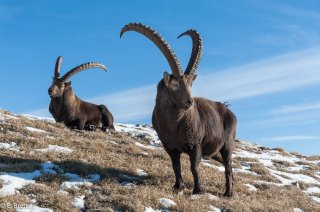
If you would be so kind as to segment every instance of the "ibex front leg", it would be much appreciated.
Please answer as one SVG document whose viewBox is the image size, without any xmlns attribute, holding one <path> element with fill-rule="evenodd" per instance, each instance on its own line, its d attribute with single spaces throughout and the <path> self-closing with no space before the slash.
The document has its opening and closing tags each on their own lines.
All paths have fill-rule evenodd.
<svg viewBox="0 0 320 212">
<path fill-rule="evenodd" d="M 185 188 L 182 177 L 181 172 L 181 165 L 180 156 L 181 154 L 177 152 L 170 152 L 168 151 L 170 157 L 172 162 L 172 165 L 176 179 L 175 186 L 174 184 L 174 189 L 177 189 L 179 191 L 183 190 Z"/>
<path fill-rule="evenodd" d="M 77 128 L 79 130 L 83 130 L 85 126 L 86 120 L 79 120 Z"/>
</svg>

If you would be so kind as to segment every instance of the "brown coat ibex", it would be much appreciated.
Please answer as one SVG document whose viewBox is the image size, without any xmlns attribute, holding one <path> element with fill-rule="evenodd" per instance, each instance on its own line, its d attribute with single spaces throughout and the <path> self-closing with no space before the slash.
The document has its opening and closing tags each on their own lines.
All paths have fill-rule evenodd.
<svg viewBox="0 0 320 212">
<path fill-rule="evenodd" d="M 167 60 L 171 68 L 172 74 L 165 72 L 163 78 L 159 83 L 157 89 L 156 103 L 154 109 L 152 119 L 152 123 L 166 151 L 170 156 L 176 179 L 174 187 L 179 190 L 184 188 L 184 185 L 181 173 L 181 166 L 180 157 L 181 153 L 186 153 L 190 156 L 191 168 L 194 180 L 194 185 L 193 194 L 201 193 L 201 187 L 199 173 L 199 165 L 202 156 L 212 156 L 212 158 L 223 163 L 225 167 L 226 189 L 224 196 L 232 196 L 233 192 L 232 153 L 234 148 L 236 129 L 236 116 L 230 111 L 226 105 L 219 102 L 215 102 L 204 98 L 192 96 L 192 86 L 193 82 L 196 78 L 195 71 L 199 63 L 202 52 L 202 41 L 199 33 L 194 30 L 189 30 L 181 34 L 179 37 L 186 35 L 191 36 L 193 43 L 193 47 L 189 63 L 184 73 L 176 56 L 166 41 L 153 29 L 145 25 L 138 23 L 132 23 L 123 27 L 121 31 L 120 38 L 126 31 L 135 31 L 145 36 L 153 42 L 161 51 Z"/>
<path fill-rule="evenodd" d="M 97 127 L 104 131 L 109 130 L 114 131 L 113 119 L 112 115 L 105 105 L 96 105 L 82 100 L 76 96 L 71 87 L 71 82 L 67 82 L 68 79 L 79 72 L 93 68 L 100 68 L 106 71 L 107 70 L 105 66 L 99 63 L 93 62 L 85 63 L 74 68 L 68 72 L 62 77 L 60 79 L 60 65 L 63 57 L 59 56 L 56 62 L 55 71 L 52 83 L 48 90 L 48 93 L 51 99 L 49 110 L 52 115 L 57 122 L 63 122 L 67 127 L 72 128 L 76 128 L 79 130 L 97 128 Z"/>
</svg>

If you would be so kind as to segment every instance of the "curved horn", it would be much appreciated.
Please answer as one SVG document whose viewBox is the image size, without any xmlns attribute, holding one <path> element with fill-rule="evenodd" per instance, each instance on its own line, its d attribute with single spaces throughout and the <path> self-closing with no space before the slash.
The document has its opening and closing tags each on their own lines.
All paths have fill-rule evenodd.
<svg viewBox="0 0 320 212">
<path fill-rule="evenodd" d="M 172 74 L 177 77 L 183 75 L 182 69 L 180 64 L 175 54 L 168 44 L 163 38 L 160 34 L 150 27 L 140 23 L 129 23 L 123 27 L 120 33 L 120 39 L 124 33 L 128 31 L 135 31 L 145 36 L 153 42 L 161 51 L 167 60 L 172 71 Z"/>
<path fill-rule="evenodd" d="M 202 44 L 202 40 L 200 34 L 196 30 L 190 29 L 178 36 L 178 38 L 179 38 L 186 35 L 190 36 L 193 44 L 192 51 L 189 61 L 188 65 L 184 73 L 185 74 L 189 74 L 194 75 L 195 72 L 198 67 L 202 54 L 202 49 L 203 45 Z"/>
<path fill-rule="evenodd" d="M 56 79 L 60 77 L 60 67 L 62 60 L 62 56 L 59 56 L 56 61 L 55 70 L 54 74 L 54 78 L 56 78 Z"/>
<path fill-rule="evenodd" d="M 61 81 L 66 81 L 71 77 L 76 74 L 84 70 L 87 70 L 93 68 L 100 68 L 106 71 L 107 71 L 107 68 L 103 65 L 99 63 L 95 62 L 87 62 L 89 63 L 85 63 L 78 66 L 72 69 L 65 74 L 61 79 Z"/>
</svg>

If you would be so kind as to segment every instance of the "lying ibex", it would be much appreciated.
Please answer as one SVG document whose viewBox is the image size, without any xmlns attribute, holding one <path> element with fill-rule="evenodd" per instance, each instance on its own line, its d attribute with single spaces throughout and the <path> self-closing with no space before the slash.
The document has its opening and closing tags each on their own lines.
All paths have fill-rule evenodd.
<svg viewBox="0 0 320 212">
<path fill-rule="evenodd" d="M 164 72 L 164 77 L 158 84 L 157 90 L 156 103 L 153 112 L 152 123 L 166 151 L 169 155 L 171 159 L 176 181 L 174 188 L 180 190 L 184 188 L 183 178 L 182 180 L 180 157 L 181 153 L 186 153 L 190 156 L 191 168 L 194 180 L 194 185 L 193 194 L 201 193 L 201 187 L 198 169 L 202 156 L 212 156 L 212 158 L 223 163 L 225 167 L 226 189 L 224 196 L 232 196 L 233 192 L 232 153 L 234 148 L 236 128 L 236 117 L 224 104 L 199 97 L 192 97 L 192 86 L 193 82 L 196 78 L 195 71 L 199 63 L 202 52 L 202 41 L 198 32 L 191 29 L 181 34 L 178 38 L 182 36 L 187 35 L 191 37 L 193 42 L 192 53 L 187 67 L 184 73 L 176 56 L 168 44 L 156 31 L 149 27 L 139 23 L 132 23 L 123 27 L 121 31 L 120 38 L 126 31 L 135 31 L 145 36 L 153 42 L 161 51 L 169 63 L 172 73 Z"/>
<path fill-rule="evenodd" d="M 106 71 L 107 70 L 105 66 L 99 63 L 93 62 L 85 63 L 74 68 L 68 72 L 62 77 L 60 79 L 60 65 L 63 57 L 58 57 L 56 63 L 54 75 L 52 83 L 48 91 L 48 93 L 51 99 L 49 110 L 52 115 L 57 122 L 62 122 L 68 127 L 72 128 L 76 128 L 79 130 L 96 128 L 97 127 L 104 131 L 109 130 L 114 130 L 113 121 L 113 117 L 107 107 L 103 105 L 97 105 L 87 102 L 83 101 L 75 95 L 71 87 L 71 82 L 67 82 L 68 79 L 79 72 L 93 68 L 100 68 Z"/>
</svg>

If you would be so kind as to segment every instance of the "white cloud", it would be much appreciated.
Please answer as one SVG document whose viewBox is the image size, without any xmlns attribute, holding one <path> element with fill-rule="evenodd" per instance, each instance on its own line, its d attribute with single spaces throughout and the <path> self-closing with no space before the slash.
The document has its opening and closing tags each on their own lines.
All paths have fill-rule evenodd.
<svg viewBox="0 0 320 212">
<path fill-rule="evenodd" d="M 89 101 L 98 104 L 105 104 L 113 114 L 117 122 L 125 122 L 144 119 L 147 118 L 151 118 L 151 115 L 155 101 L 156 89 L 156 85 L 143 86 L 145 87 L 136 88 L 111 94 L 93 98 L 89 99 Z"/>
<path fill-rule="evenodd" d="M 220 101 L 227 101 L 245 98 L 250 98 L 263 95 L 297 88 L 320 83 L 320 49 L 309 49 L 305 50 L 283 55 L 276 57 L 245 65 L 216 72 L 206 75 L 200 76 L 195 83 L 194 90 L 194 96 L 201 96 Z M 88 99 L 91 101 L 100 104 L 105 104 L 114 115 L 117 122 L 125 122 L 150 118 L 152 113 L 156 94 L 156 85 L 149 85 L 118 92 Z M 34 115 L 39 115 L 33 111 L 28 113 Z M 41 116 L 44 110 L 39 110 Z"/>
<path fill-rule="evenodd" d="M 275 126 L 279 127 L 290 126 L 295 126 L 300 125 L 298 126 L 308 125 L 312 125 L 317 126 L 320 122 L 319 118 L 318 118 L 320 114 L 320 111 L 304 111 L 304 112 L 293 114 L 295 115 L 289 114 L 284 114 L 272 116 L 271 118 L 261 118 L 260 120 L 258 116 L 257 119 L 243 123 L 241 123 L 242 126 L 247 127 L 264 127 L 262 128 L 270 127 L 274 128 Z"/>
<path fill-rule="evenodd" d="M 320 83 L 319 66 L 320 68 L 320 49 L 309 49 L 303 51 L 287 54 L 269 59 L 254 63 L 238 67 L 225 70 L 205 76 L 200 76 L 199 81 L 195 85 L 195 93 L 198 95 L 204 96 L 222 101 L 253 97 L 291 89 L 314 84 Z"/>
<path fill-rule="evenodd" d="M 313 19 L 314 21 L 318 21 L 320 18 L 320 13 L 314 11 L 306 10 L 299 9 L 288 6 L 282 6 L 280 8 L 282 12 L 287 14 L 293 16 L 301 18 Z"/>
<path fill-rule="evenodd" d="M 276 110 L 272 111 L 272 114 L 280 114 L 291 113 L 302 112 L 314 110 L 319 110 L 320 108 L 320 102 L 318 103 L 303 104 L 291 105 L 287 105 L 283 106 L 280 108 Z"/>
<path fill-rule="evenodd" d="M 320 141 L 320 136 L 316 136 L 300 135 L 292 135 L 288 136 L 284 136 L 272 137 L 264 140 L 279 141 L 308 141 L 306 140 L 310 141 L 313 140 Z"/>
</svg>

